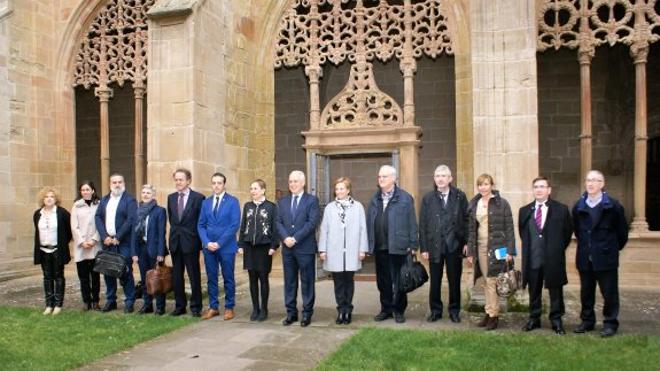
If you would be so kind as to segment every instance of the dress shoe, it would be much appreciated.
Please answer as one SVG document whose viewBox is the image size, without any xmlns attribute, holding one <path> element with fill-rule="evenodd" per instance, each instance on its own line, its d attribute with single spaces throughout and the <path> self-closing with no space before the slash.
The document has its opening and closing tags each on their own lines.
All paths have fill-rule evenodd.
<svg viewBox="0 0 660 371">
<path fill-rule="evenodd" d="M 214 317 L 219 316 L 219 312 L 217 309 L 213 309 L 211 308 L 204 312 L 204 313 L 201 318 L 204 320 L 208 320 Z"/>
<path fill-rule="evenodd" d="M 352 313 L 348 312 L 349 313 L 345 313 L 344 319 L 343 323 L 346 325 L 350 324 L 352 321 Z"/>
<path fill-rule="evenodd" d="M 344 313 L 340 312 L 338 312 L 337 317 L 334 323 L 338 325 L 343 324 L 344 320 Z"/>
<path fill-rule="evenodd" d="M 402 323 L 405 323 L 406 321 L 405 317 L 403 313 L 396 313 L 394 314 L 395 322 L 400 324 Z"/>
<path fill-rule="evenodd" d="M 311 317 L 305 316 L 304 315 L 300 323 L 301 327 L 306 327 L 310 325 L 311 321 Z"/>
<path fill-rule="evenodd" d="M 124 311 L 125 314 L 129 314 L 134 312 L 134 308 L 133 305 L 128 305 L 130 306 L 125 306 Z"/>
<path fill-rule="evenodd" d="M 109 312 L 117 309 L 117 303 L 115 302 L 106 302 L 102 309 L 100 310 L 103 312 Z"/>
<path fill-rule="evenodd" d="M 153 306 L 143 306 L 138 310 L 138 314 L 154 313 L 153 312 Z"/>
<path fill-rule="evenodd" d="M 527 323 L 522 327 L 522 330 L 526 332 L 531 331 L 535 329 L 541 328 L 541 324 L 540 320 L 536 319 L 529 319 Z"/>
<path fill-rule="evenodd" d="M 53 312 L 53 308 L 51 307 L 46 307 L 43 313 L 43 315 L 49 315 Z"/>
<path fill-rule="evenodd" d="M 234 309 L 225 309 L 223 319 L 226 321 L 233 319 L 235 316 L 235 314 Z"/>
<path fill-rule="evenodd" d="M 565 335 L 566 333 L 565 329 L 564 329 L 562 324 L 560 322 L 560 324 L 552 326 L 552 330 L 558 335 Z"/>
<path fill-rule="evenodd" d="M 192 317 L 195 318 L 199 318 L 203 315 L 202 314 L 200 311 L 192 311 L 191 314 Z"/>
<path fill-rule="evenodd" d="M 393 317 L 392 313 L 385 312 L 381 312 L 374 317 L 374 321 L 379 322 L 380 322 Z"/>
<path fill-rule="evenodd" d="M 186 314 L 186 309 L 174 309 L 173 311 L 168 314 L 171 316 L 178 316 Z"/>
<path fill-rule="evenodd" d="M 600 333 L 600 336 L 604 338 L 609 337 L 611 337 L 615 335 L 617 331 L 616 329 L 610 327 L 606 327 L 602 329 Z"/>
<path fill-rule="evenodd" d="M 53 310 L 52 315 L 57 315 L 62 311 L 62 307 L 58 306 L 55 306 Z"/>
<path fill-rule="evenodd" d="M 477 325 L 479 327 L 486 327 L 489 322 L 490 318 L 489 314 L 486 314 L 482 319 Z"/>
<path fill-rule="evenodd" d="M 575 328 L 573 332 L 579 334 L 588 332 L 594 330 L 594 325 L 592 324 L 588 324 L 584 322 L 583 322 L 576 328 Z"/>
<path fill-rule="evenodd" d="M 267 320 L 268 316 L 268 310 L 266 309 L 261 309 L 258 316 L 257 321 L 262 322 L 266 320 Z"/>
<path fill-rule="evenodd" d="M 282 322 L 282 323 L 284 326 L 288 326 L 297 321 L 298 321 L 298 316 L 296 315 L 292 316 L 287 316 Z"/>
<path fill-rule="evenodd" d="M 498 325 L 498 317 L 490 317 L 487 325 L 486 326 L 486 331 L 489 331 L 497 329 Z"/>
<path fill-rule="evenodd" d="M 95 302 L 93 303 L 92 304 L 92 305 L 91 309 L 96 311 L 100 311 L 101 309 L 100 304 L 99 306 L 99 302 Z"/>
<path fill-rule="evenodd" d="M 163 308 L 159 308 L 161 309 L 156 309 L 155 314 L 155 315 L 160 316 L 161 316 L 165 314 L 165 309 Z"/>
<path fill-rule="evenodd" d="M 426 322 L 435 322 L 441 319 L 442 318 L 442 314 L 438 313 L 433 313 L 429 314 L 426 320 L 428 321 Z"/>
<path fill-rule="evenodd" d="M 90 303 L 84 303 L 82 307 L 82 311 L 88 311 L 92 309 L 92 304 Z"/>
<path fill-rule="evenodd" d="M 461 322 L 460 315 L 457 313 L 450 313 L 450 320 L 454 323 L 459 323 Z"/>
<path fill-rule="evenodd" d="M 250 321 L 257 321 L 257 320 L 259 316 L 259 310 L 257 309 L 253 309 L 250 316 Z"/>
</svg>

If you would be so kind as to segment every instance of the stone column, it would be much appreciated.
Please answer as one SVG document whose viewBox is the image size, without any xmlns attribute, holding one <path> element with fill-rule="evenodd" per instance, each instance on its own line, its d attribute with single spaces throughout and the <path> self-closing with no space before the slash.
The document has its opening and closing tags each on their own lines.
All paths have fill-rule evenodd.
<svg viewBox="0 0 660 371">
<path fill-rule="evenodd" d="M 95 88 L 95 96 L 99 98 L 100 106 L 100 147 L 101 169 L 101 194 L 103 194 L 109 190 L 110 161 L 109 144 L 109 121 L 108 104 L 109 100 L 113 95 L 113 90 L 104 85 L 99 87 Z"/>
<path fill-rule="evenodd" d="M 648 44 L 644 47 L 640 48 L 631 48 L 631 55 L 633 53 L 635 69 L 635 139 L 634 162 L 634 215 L 631 227 L 631 231 L 637 233 L 648 232 L 649 228 L 645 217 L 646 197 L 647 147 L 647 103 L 646 70 L 647 58 L 649 50 Z"/>
<path fill-rule="evenodd" d="M 404 119 L 404 126 L 411 126 L 415 125 L 414 85 L 414 75 L 416 71 L 416 61 L 413 55 L 412 38 L 413 40 L 412 19 L 412 6 L 410 0 L 404 0 L 404 36 L 403 57 L 400 63 L 400 68 L 403 74 L 404 84 L 404 103 L 403 107 Z"/>
<path fill-rule="evenodd" d="M 145 184 L 145 166 L 144 149 L 143 126 L 143 112 L 145 87 L 141 83 L 134 85 L 135 107 L 135 144 L 134 148 L 135 164 L 135 185 L 136 197 L 140 194 L 142 185 Z"/>
<path fill-rule="evenodd" d="M 582 185 L 582 181 L 587 172 L 592 169 L 592 119 L 591 96 L 590 71 L 590 65 L 593 55 L 588 52 L 579 51 L 578 57 L 580 68 L 580 74 L 581 118 L 580 146 L 581 162 L 580 173 L 578 177 L 578 183 Z"/>
</svg>

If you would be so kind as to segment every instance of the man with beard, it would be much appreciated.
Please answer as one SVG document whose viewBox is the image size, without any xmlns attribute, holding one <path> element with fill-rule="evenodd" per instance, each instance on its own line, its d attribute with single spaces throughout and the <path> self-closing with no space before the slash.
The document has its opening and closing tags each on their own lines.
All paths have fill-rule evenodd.
<svg viewBox="0 0 660 371">
<path fill-rule="evenodd" d="M 125 294 L 124 313 L 132 313 L 135 300 L 135 288 L 132 269 L 131 248 L 131 228 L 135 218 L 137 203 L 134 197 L 125 191 L 125 183 L 123 175 L 115 173 L 110 176 L 111 192 L 102 198 L 95 215 L 95 224 L 103 244 L 102 248 L 122 255 L 126 260 L 128 268 L 124 276 L 119 279 Z M 116 295 L 117 283 L 117 278 L 104 275 L 106 287 L 106 302 L 101 312 L 108 312 L 117 309 Z"/>
</svg>

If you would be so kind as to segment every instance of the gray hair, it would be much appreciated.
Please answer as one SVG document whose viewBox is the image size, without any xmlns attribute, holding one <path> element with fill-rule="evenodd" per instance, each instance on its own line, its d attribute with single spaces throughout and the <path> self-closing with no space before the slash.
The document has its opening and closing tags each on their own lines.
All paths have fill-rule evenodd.
<svg viewBox="0 0 660 371">
<path fill-rule="evenodd" d="M 396 168 L 390 165 L 382 165 L 379 170 L 379 174 L 381 170 L 387 170 L 394 178 L 396 182 L 397 179 L 397 172 Z"/>
<path fill-rule="evenodd" d="M 585 176 L 585 181 L 589 176 L 589 174 L 593 173 L 599 175 L 601 178 L 602 176 L 603 181 L 605 181 L 605 177 L 603 173 L 602 172 L 598 170 L 592 169 L 593 170 L 589 170 Z"/>
<path fill-rule="evenodd" d="M 452 176 L 452 174 L 451 170 L 447 165 L 443 164 L 441 164 L 436 167 L 434 171 L 434 175 L 439 172 L 449 174 L 447 175 Z"/>
<path fill-rule="evenodd" d="M 299 170 L 294 170 L 289 174 L 289 178 L 294 177 L 304 182 L 306 180 L 304 172 L 303 172 Z"/>
<path fill-rule="evenodd" d="M 154 194 L 156 193 L 156 187 L 150 184 L 144 184 L 143 186 L 142 184 L 141 190 L 148 189 Z"/>
</svg>

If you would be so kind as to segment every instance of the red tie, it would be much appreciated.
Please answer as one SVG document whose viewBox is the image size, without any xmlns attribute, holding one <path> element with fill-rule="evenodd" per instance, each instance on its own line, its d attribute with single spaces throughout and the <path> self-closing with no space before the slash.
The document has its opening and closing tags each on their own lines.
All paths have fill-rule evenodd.
<svg viewBox="0 0 660 371">
<path fill-rule="evenodd" d="M 538 204 L 536 210 L 535 219 L 538 232 L 542 230 L 542 208 L 543 204 Z"/>
</svg>

